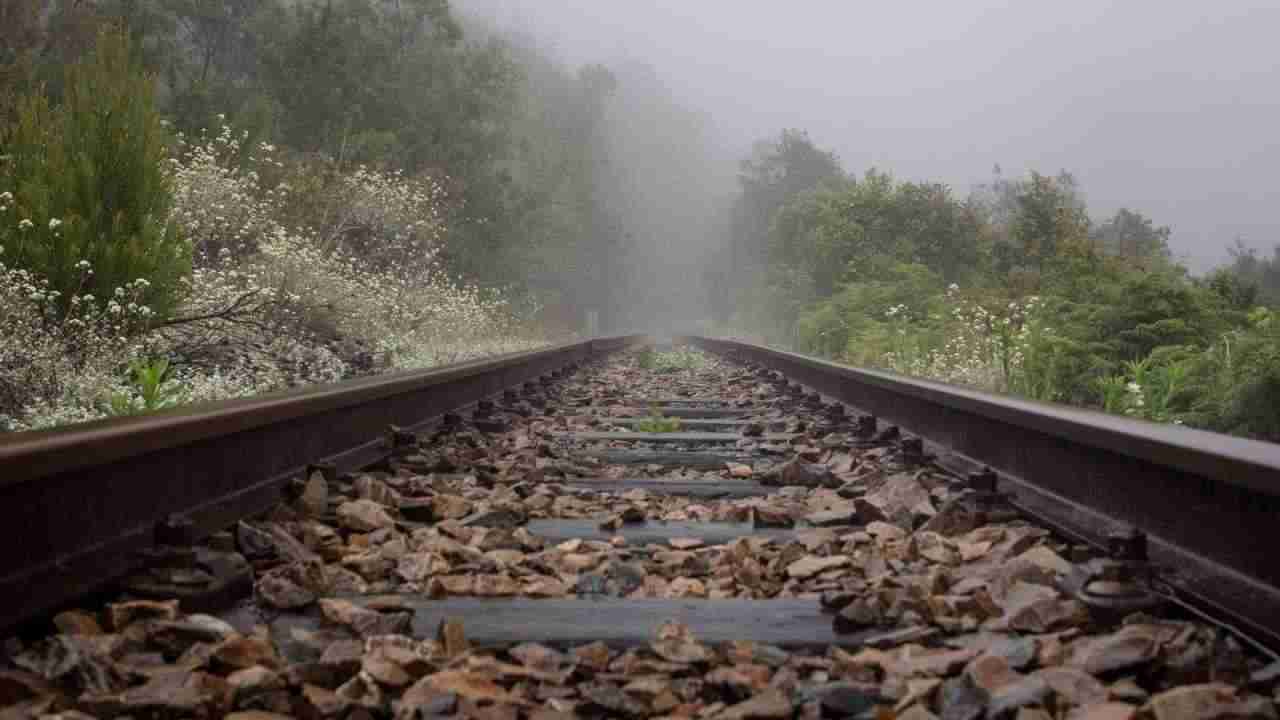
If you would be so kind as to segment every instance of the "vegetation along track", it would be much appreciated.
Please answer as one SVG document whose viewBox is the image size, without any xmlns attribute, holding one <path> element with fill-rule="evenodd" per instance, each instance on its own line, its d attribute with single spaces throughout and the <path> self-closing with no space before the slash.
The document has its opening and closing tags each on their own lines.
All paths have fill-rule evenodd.
<svg viewBox="0 0 1280 720">
<path fill-rule="evenodd" d="M 704 350 L 654 354 L 631 337 L 586 342 L 429 372 L 395 375 L 341 386 L 26 436 L 0 444 L 3 501 L 3 623 L 19 633 L 5 645 L 0 697 L 14 718 L 70 710 L 94 716 L 383 717 L 638 717 L 1117 718 L 1276 717 L 1277 568 L 1266 560 L 1277 462 L 1272 446 L 1057 409 L 850 369 L 742 343 L 687 337 Z M 105 598 L 85 596 L 111 579 Z M 225 604 L 252 586 L 251 600 Z"/>
</svg>

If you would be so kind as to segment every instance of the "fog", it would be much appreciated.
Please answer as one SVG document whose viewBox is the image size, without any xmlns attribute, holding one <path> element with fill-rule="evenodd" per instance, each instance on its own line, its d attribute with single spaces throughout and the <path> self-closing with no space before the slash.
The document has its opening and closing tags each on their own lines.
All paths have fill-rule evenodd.
<svg viewBox="0 0 1280 720">
<path fill-rule="evenodd" d="M 846 169 L 857 175 L 874 166 L 905 180 L 945 181 L 963 195 L 999 164 L 1005 174 L 1074 172 L 1096 219 L 1127 206 L 1173 228 L 1171 247 L 1197 271 L 1226 259 L 1225 248 L 1240 236 L 1250 245 L 1269 248 L 1280 236 L 1273 208 L 1280 204 L 1280 189 L 1271 172 L 1280 164 L 1280 93 L 1279 6 L 1273 2 L 1226 1 L 1215 3 L 1081 0 L 1073 3 L 918 0 L 898 3 L 804 0 L 781 4 L 714 0 L 459 0 L 460 7 L 492 17 L 502 26 L 534 34 L 572 65 L 600 62 L 613 67 L 652 67 L 653 81 L 668 87 L 677 105 L 703 125 L 708 145 L 697 152 L 668 148 L 700 168 L 687 178 L 706 191 L 705 205 L 721 195 L 751 143 L 787 127 L 807 130 L 817 145 L 837 151 Z M 667 192 L 688 198 L 689 187 L 659 183 L 640 202 L 655 210 Z M 632 148 L 624 158 L 651 157 L 659 148 Z M 634 182 L 658 180 L 640 168 Z"/>
</svg>

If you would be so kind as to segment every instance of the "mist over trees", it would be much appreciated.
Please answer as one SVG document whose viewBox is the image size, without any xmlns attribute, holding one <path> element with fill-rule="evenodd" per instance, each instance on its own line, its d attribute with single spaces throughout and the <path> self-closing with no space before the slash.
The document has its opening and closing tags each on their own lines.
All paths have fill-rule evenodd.
<svg viewBox="0 0 1280 720">
<path fill-rule="evenodd" d="M 1280 326 L 1272 319 L 1280 294 L 1280 260 L 1237 243 L 1228 266 L 1194 277 L 1170 252 L 1171 229 L 1133 205 L 1097 217 L 1070 169 L 1007 177 L 997 164 L 988 181 L 965 193 L 930 178 L 901 179 L 891 168 L 849 167 L 802 127 L 785 128 L 745 149 L 730 146 L 719 123 L 645 61 L 607 57 L 571 64 L 543 38 L 468 6 L 438 0 L 12 0 L 0 6 L 0 307 L 6 343 L 0 354 L 0 423 L 20 429 L 294 386 L 529 347 L 572 333 L 695 329 L 731 333 L 859 364 L 1142 417 L 1271 438 L 1280 438 Z"/>
</svg>

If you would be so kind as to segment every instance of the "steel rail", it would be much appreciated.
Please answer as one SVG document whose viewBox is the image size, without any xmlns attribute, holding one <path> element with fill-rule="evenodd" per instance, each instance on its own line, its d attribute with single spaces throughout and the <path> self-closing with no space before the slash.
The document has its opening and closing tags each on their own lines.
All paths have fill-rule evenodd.
<svg viewBox="0 0 1280 720">
<path fill-rule="evenodd" d="M 767 366 L 806 386 L 922 437 L 941 464 L 961 471 L 987 466 L 997 471 L 1017 508 L 1095 544 L 1118 525 L 1132 526 L 1149 534 L 1153 558 L 1167 584 L 1273 648 L 1280 648 L 1280 554 L 1274 546 L 1280 519 L 1280 445 L 1031 401 L 842 365 L 739 341 L 687 335 L 682 340 L 714 353 Z"/>
<path fill-rule="evenodd" d="M 157 529 L 178 516 L 190 535 L 202 537 L 277 504 L 287 483 L 322 462 L 341 473 L 372 464 L 391 454 L 394 429 L 411 431 L 425 426 L 442 415 L 565 367 L 639 342 L 642 336 L 622 336 L 571 343 L 421 371 L 399 372 L 318 387 L 78 425 L 63 429 L 0 436 L 0 630 L 8 629 L 87 593 L 136 567 L 138 554 L 157 545 Z"/>
</svg>

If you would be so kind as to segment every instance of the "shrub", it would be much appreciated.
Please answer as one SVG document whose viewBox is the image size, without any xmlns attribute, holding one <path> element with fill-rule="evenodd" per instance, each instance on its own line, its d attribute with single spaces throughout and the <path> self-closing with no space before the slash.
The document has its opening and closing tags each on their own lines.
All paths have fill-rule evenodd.
<svg viewBox="0 0 1280 720">
<path fill-rule="evenodd" d="M 116 30 L 101 33 L 94 53 L 82 62 L 68 67 L 63 102 L 55 107 L 39 92 L 19 100 L 16 123 L 3 135 L 4 160 L 0 167 L 0 188 L 8 201 L 0 218 L 0 239 L 11 267 L 23 268 L 46 280 L 61 314 L 72 312 L 71 297 L 105 306 L 115 289 L 141 279 L 148 281 L 138 301 L 161 318 L 172 310 L 178 285 L 190 266 L 189 247 L 170 215 L 172 197 L 164 163 L 169 137 L 154 106 L 154 83 L 131 62 L 128 36 Z"/>
<path fill-rule="evenodd" d="M 0 248 L 0 430 L 26 430 L 94 419 L 105 413 L 100 401 L 119 390 L 119 365 L 137 353 L 135 334 L 150 320 L 139 301 L 146 289 L 146 280 L 139 280 L 113 292 L 105 308 L 73 292 L 65 311 L 60 308 L 59 295 L 45 279 L 28 270 L 8 267 L 3 261 L 5 252 Z"/>
</svg>

